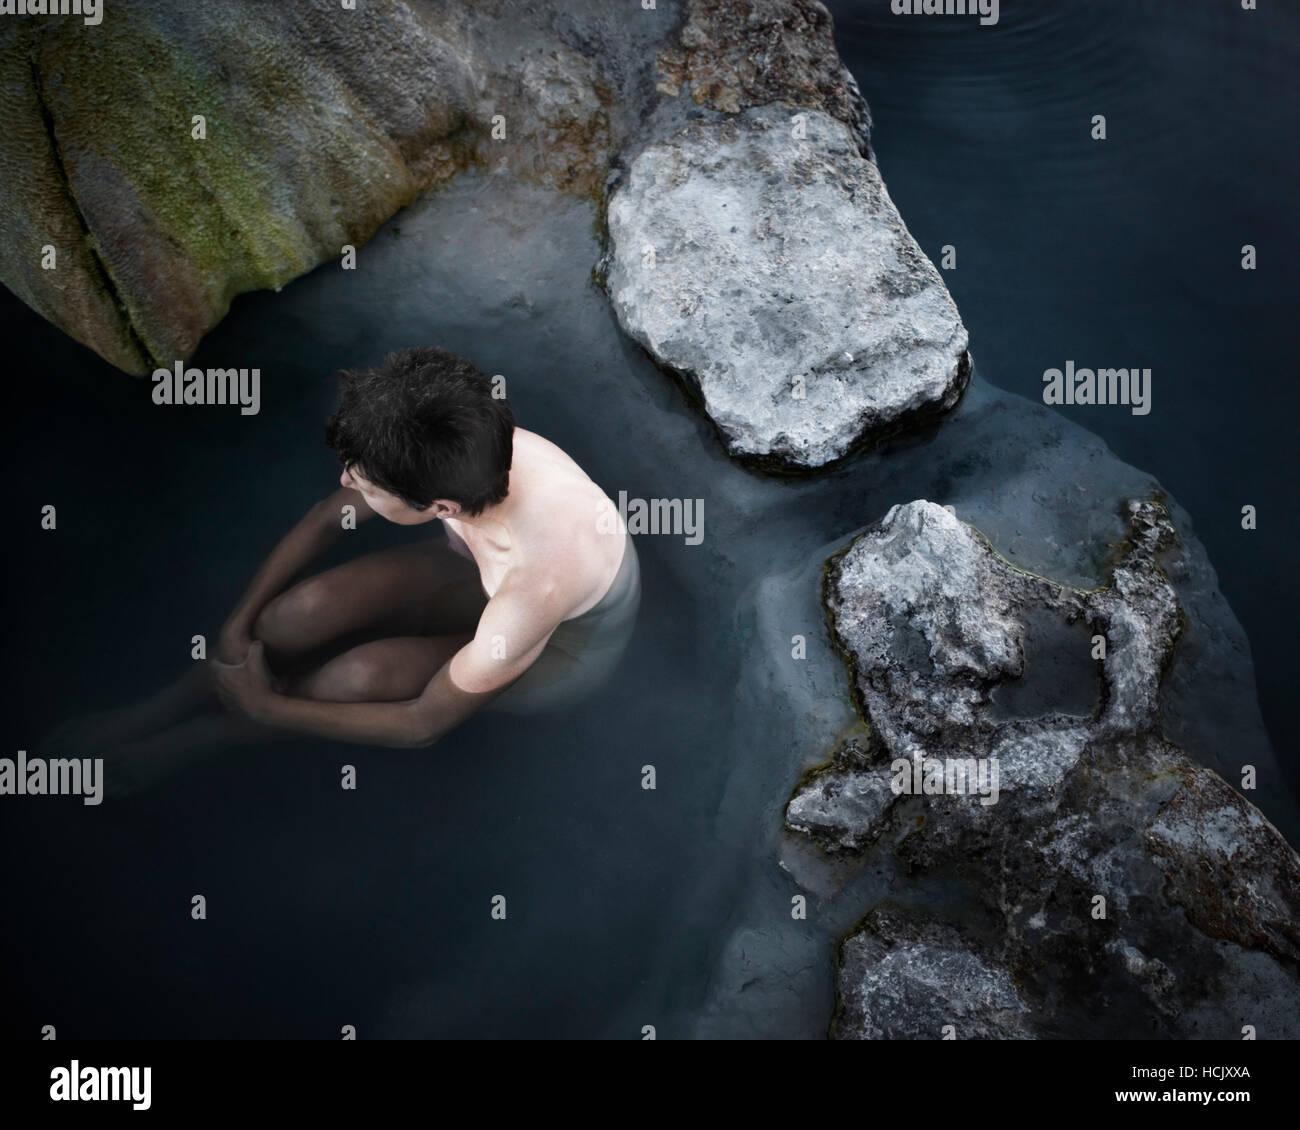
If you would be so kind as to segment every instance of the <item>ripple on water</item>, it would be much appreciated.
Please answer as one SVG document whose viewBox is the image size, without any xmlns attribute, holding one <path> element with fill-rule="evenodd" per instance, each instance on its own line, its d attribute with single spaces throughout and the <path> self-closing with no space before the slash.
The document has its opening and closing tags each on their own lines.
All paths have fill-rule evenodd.
<svg viewBox="0 0 1300 1130">
<path fill-rule="evenodd" d="M 831 1 L 837 43 L 871 106 L 886 165 L 891 148 L 919 132 L 948 134 L 952 142 L 1016 143 L 1018 188 L 1026 199 L 1085 200 L 1093 207 L 1124 204 L 1135 179 L 1160 168 L 1181 168 L 1192 178 L 1237 148 L 1261 114 L 1294 113 L 1291 107 L 1261 104 L 1255 93 L 1261 87 L 1287 89 L 1300 60 L 1300 41 L 1273 22 L 1231 5 L 1179 6 L 1171 19 L 1171 5 L 1150 0 L 1111 0 L 1083 5 L 1002 4 L 998 24 L 982 28 L 972 17 L 894 16 L 886 4 L 865 6 Z M 1006 170 L 964 160 L 954 180 L 976 195 L 984 185 L 1001 188 Z M 1215 66 L 1204 68 L 1204 82 L 1192 90 L 1174 80 L 1209 40 L 1216 44 Z M 1107 116 L 1106 144 L 1090 140 L 1092 114 Z"/>
</svg>

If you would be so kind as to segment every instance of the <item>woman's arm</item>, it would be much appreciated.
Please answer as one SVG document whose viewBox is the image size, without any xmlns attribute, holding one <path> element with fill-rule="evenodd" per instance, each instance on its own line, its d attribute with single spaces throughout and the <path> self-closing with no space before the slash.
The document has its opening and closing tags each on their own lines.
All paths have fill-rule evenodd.
<svg viewBox="0 0 1300 1130">
<path fill-rule="evenodd" d="M 397 748 L 414 748 L 430 746 L 501 692 L 505 686 L 478 693 L 465 692 L 451 681 L 448 664 L 439 669 L 418 698 L 400 702 L 331 702 L 292 697 L 270 692 L 266 684 L 260 644 L 253 644 L 244 668 L 253 665 L 261 668 L 241 677 L 247 686 L 259 686 L 261 690 L 246 694 L 236 708 L 265 725 L 340 741 Z M 225 694 L 230 694 L 222 673 L 218 678 Z M 243 668 L 229 668 L 232 673 Z"/>
<path fill-rule="evenodd" d="M 285 589 L 293 577 L 337 540 L 342 528 L 342 510 L 345 505 L 354 506 L 358 523 L 375 515 L 358 490 L 341 488 L 314 505 L 282 539 L 257 571 L 221 630 L 218 642 L 217 657 L 225 663 L 234 664 L 243 661 L 252 640 L 252 625 L 267 603 Z"/>
<path fill-rule="evenodd" d="M 514 578 L 509 577 L 482 613 L 476 635 L 437 671 L 418 698 L 397 702 L 330 702 L 283 695 L 272 690 L 260 642 L 253 643 L 244 662 L 236 665 L 217 664 L 216 688 L 226 707 L 270 726 L 342 741 L 402 748 L 428 747 L 507 688 L 537 659 L 566 611 L 565 597 L 553 587 L 521 591 Z"/>
</svg>

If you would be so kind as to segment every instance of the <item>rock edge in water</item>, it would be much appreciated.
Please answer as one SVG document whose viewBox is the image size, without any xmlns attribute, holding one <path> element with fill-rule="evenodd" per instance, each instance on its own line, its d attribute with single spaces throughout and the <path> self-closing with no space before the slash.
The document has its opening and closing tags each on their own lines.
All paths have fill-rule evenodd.
<svg viewBox="0 0 1300 1130">
<path fill-rule="evenodd" d="M 1160 733 L 1160 684 L 1179 634 L 1182 611 L 1158 561 L 1176 535 L 1162 504 L 1149 500 L 1128 502 L 1129 534 L 1106 587 L 1086 592 L 1018 570 L 999 557 L 985 539 L 942 507 L 921 500 L 897 506 L 835 559 L 826 573 L 826 600 L 837 642 L 850 661 L 856 695 L 873 732 L 869 749 L 848 745 L 798 789 L 787 806 L 786 825 L 834 854 L 888 850 L 912 873 L 956 881 L 968 895 L 941 921 L 932 910 L 892 904 L 875 906 L 841 944 L 833 1035 L 843 1038 L 941 1038 L 948 1023 L 957 1037 L 1240 1038 L 1247 1023 L 1263 1038 L 1293 1038 L 1300 1030 L 1300 857 L 1260 812 L 1213 772 L 1195 765 Z M 1039 665 L 1059 658 L 1059 649 L 1104 647 L 1093 708 L 1070 713 L 1022 697 L 1008 710 L 1005 689 L 1036 677 L 1026 645 L 1032 634 Z M 958 983 L 938 984 L 944 971 L 963 971 Z"/>
</svg>

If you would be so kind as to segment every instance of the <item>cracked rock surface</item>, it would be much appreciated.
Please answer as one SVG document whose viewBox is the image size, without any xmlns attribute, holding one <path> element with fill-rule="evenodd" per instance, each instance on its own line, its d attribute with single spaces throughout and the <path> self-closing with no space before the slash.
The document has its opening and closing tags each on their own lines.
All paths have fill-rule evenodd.
<svg viewBox="0 0 1300 1130">
<path fill-rule="evenodd" d="M 817 468 L 844 456 L 857 445 L 953 407 L 969 379 L 968 336 L 947 289 L 904 225 L 872 161 L 861 158 L 852 129 L 824 113 L 772 105 L 748 110 L 725 121 L 696 121 L 638 153 L 609 200 L 605 283 L 621 325 L 658 361 L 696 386 L 731 455 L 803 468 Z"/>
<path fill-rule="evenodd" d="M 950 880 L 965 893 L 939 914 L 933 907 L 875 906 L 841 944 L 835 1036 L 941 1038 L 943 1024 L 955 1025 L 958 1037 L 1237 1038 L 1252 1024 L 1262 1038 L 1293 1038 L 1299 1030 L 1300 857 L 1261 813 L 1217 774 L 1194 764 L 1161 733 L 1160 685 L 1180 632 L 1182 610 L 1159 561 L 1176 536 L 1162 504 L 1147 500 L 1127 503 L 1128 537 L 1118 552 L 1108 586 L 1078 590 L 1017 569 L 999 557 L 981 535 L 940 506 L 922 500 L 895 507 L 832 562 L 826 576 L 826 603 L 872 737 L 845 747 L 797 790 L 786 810 L 787 826 L 838 856 L 879 847 L 910 873 Z M 1061 672 L 1085 679 L 1095 664 L 1095 702 L 1072 713 L 1059 707 Z M 937 998 L 909 987 L 960 967 L 964 981 Z"/>
</svg>

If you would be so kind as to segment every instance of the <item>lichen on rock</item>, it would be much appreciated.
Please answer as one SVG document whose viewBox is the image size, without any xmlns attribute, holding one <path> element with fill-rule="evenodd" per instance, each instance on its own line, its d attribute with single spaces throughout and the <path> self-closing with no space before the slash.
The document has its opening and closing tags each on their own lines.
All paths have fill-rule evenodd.
<svg viewBox="0 0 1300 1130">
<path fill-rule="evenodd" d="M 78 21 L 6 20 L 0 28 L 0 104 L 13 127 L 0 137 L 0 158 L 11 190 L 0 204 L 0 278 L 35 310 L 118 367 L 138 375 L 190 356 L 240 292 L 276 288 L 366 242 L 383 223 L 415 198 L 469 168 L 491 168 L 571 194 L 598 196 L 616 143 L 611 122 L 618 67 L 601 65 L 599 43 L 569 45 L 565 13 L 512 0 L 483 0 L 464 8 L 374 0 L 349 11 L 333 0 L 251 5 L 232 0 L 180 6 L 163 0 L 117 0 L 111 19 L 87 33 Z M 40 250 L 48 244 L 58 253 L 57 270 L 43 269 Z"/>
<path fill-rule="evenodd" d="M 687 90 L 695 103 L 732 115 L 750 107 L 777 104 L 820 110 L 840 120 L 853 130 L 861 156 L 870 157 L 870 113 L 849 70 L 840 62 L 834 43 L 830 13 L 818 0 L 692 0 L 687 5 L 678 41 L 662 50 L 656 59 L 660 92 L 676 97 Z"/>
<path fill-rule="evenodd" d="M 1014 1031 L 1041 1037 L 1239 1037 L 1243 1001 L 1262 1035 L 1294 1037 L 1300 1001 L 1296 919 L 1300 906 L 1300 857 L 1261 813 L 1212 771 L 1196 766 L 1162 735 L 1159 688 L 1180 632 L 1180 606 L 1159 562 L 1176 537 L 1164 507 L 1155 499 L 1128 503 L 1128 534 L 1104 588 L 1080 590 L 1014 568 L 977 532 L 942 507 L 921 500 L 895 507 L 836 559 L 827 574 L 826 602 L 873 740 L 865 755 L 838 757 L 801 784 L 787 806 L 786 827 L 841 856 L 878 846 L 914 876 L 942 877 L 965 891 L 940 922 L 931 908 L 892 907 L 885 926 L 871 916 L 843 942 L 837 1033 L 938 1038 L 932 1007 L 903 1008 L 878 973 L 881 961 L 952 970 L 963 962 L 984 987 L 1014 984 L 1028 1011 L 997 1009 L 998 1023 L 976 1020 L 976 1033 L 1005 1036 L 1001 1021 L 1014 1014 Z M 1057 626 L 1036 644 L 1038 663 L 1059 649 L 1091 648 L 1099 678 L 1095 706 L 1082 714 L 1063 711 L 1056 692 L 1020 697 L 1015 713 L 998 710 L 1000 689 L 1036 677 L 1025 641 L 1046 619 Z M 923 779 L 909 770 L 966 761 L 997 766 L 994 797 L 951 788 L 943 777 Z M 964 997 L 949 985 L 946 1008 L 960 1027 Z M 915 940 L 942 926 L 949 941 L 936 949 Z"/>
</svg>

